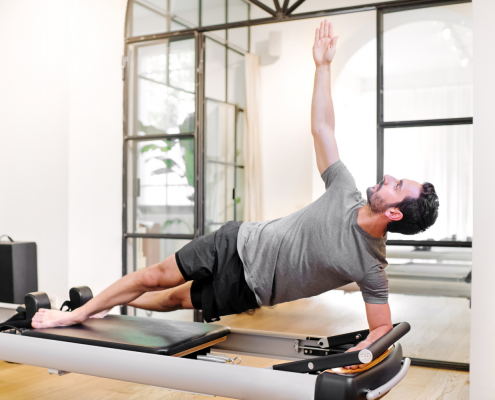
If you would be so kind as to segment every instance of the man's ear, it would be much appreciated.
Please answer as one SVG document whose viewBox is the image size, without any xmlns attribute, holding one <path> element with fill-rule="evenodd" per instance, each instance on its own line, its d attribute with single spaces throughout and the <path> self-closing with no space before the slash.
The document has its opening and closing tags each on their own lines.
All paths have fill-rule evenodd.
<svg viewBox="0 0 495 400">
<path fill-rule="evenodd" d="M 403 217 L 403 215 L 401 211 L 397 208 L 389 208 L 384 213 L 387 218 L 392 221 L 400 221 Z"/>
</svg>

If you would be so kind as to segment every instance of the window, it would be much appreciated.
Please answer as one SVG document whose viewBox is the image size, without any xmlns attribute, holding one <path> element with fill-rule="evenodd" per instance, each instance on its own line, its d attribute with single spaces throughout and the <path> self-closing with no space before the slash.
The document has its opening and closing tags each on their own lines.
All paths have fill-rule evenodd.
<svg viewBox="0 0 495 400">
<path fill-rule="evenodd" d="M 127 37 L 135 37 L 191 29 L 206 26 L 210 26 L 249 20 L 250 16 L 250 3 L 245 0 L 140 0 L 130 0 L 127 13 Z M 244 50 L 248 50 L 249 36 L 249 27 L 241 27 L 232 29 L 216 31 L 215 35 L 224 40 L 229 40 L 232 45 Z"/>
<path fill-rule="evenodd" d="M 205 45 L 205 164 L 205 233 L 213 232 L 226 222 L 232 220 L 242 221 L 244 206 L 244 170 L 242 152 L 245 95 L 244 58 L 243 54 L 227 45 L 220 43 L 213 37 L 207 37 Z"/>
<path fill-rule="evenodd" d="M 377 180 L 381 181 L 384 173 L 401 178 L 410 178 L 422 183 L 426 181 L 434 184 L 440 200 L 439 218 L 432 228 L 409 239 L 425 241 L 430 245 L 440 245 L 471 246 L 473 213 L 472 195 L 473 85 L 472 3 L 459 4 L 422 8 L 413 5 L 397 8 L 391 7 L 378 10 L 379 54 L 378 82 L 380 87 L 378 105 L 378 160 Z M 401 244 L 405 236 L 397 234 L 389 234 L 389 244 Z"/>
<path fill-rule="evenodd" d="M 159 262 L 173 254 L 198 233 L 197 202 L 198 192 L 196 161 L 197 136 L 196 131 L 196 73 L 196 40 L 190 36 L 179 36 L 173 38 L 141 43 L 129 47 L 129 74 L 127 120 L 127 135 L 125 139 L 125 202 L 124 206 L 126 254 L 124 273 L 132 272 Z M 193 320 L 193 312 L 180 313 L 180 318 Z M 167 318 L 177 318 L 176 314 L 166 314 Z"/>
<path fill-rule="evenodd" d="M 219 24 L 249 20 L 250 5 L 243 0 L 187 0 L 183 1 L 153 0 L 132 0 L 128 6 L 127 35 L 138 39 L 127 42 L 125 71 L 126 93 L 124 168 L 124 247 L 123 274 L 153 265 L 173 254 L 195 237 L 211 232 L 229 220 L 241 220 L 243 215 L 243 187 L 242 142 L 244 95 L 244 53 L 249 47 L 249 27 L 240 27 L 203 35 L 192 32 L 172 34 L 166 32 L 184 30 L 208 24 Z M 135 315 L 185 319 L 193 319 L 193 311 L 152 315 L 134 309 Z"/>
</svg>

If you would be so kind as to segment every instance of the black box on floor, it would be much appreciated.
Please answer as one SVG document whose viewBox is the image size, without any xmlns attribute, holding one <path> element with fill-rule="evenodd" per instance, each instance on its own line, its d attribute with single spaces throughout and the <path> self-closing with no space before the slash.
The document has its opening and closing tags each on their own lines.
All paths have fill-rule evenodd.
<svg viewBox="0 0 495 400">
<path fill-rule="evenodd" d="M 24 303 L 24 297 L 26 293 L 38 291 L 37 268 L 37 250 L 36 243 L 32 242 L 0 242 L 0 302 L 9 303 L 20 304 Z"/>
</svg>

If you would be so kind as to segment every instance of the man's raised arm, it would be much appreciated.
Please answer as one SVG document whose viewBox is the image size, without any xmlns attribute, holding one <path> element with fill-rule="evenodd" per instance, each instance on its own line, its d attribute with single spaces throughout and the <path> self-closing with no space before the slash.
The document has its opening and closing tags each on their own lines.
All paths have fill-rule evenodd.
<svg viewBox="0 0 495 400">
<path fill-rule="evenodd" d="M 335 53 L 338 36 L 334 36 L 332 23 L 326 20 L 324 20 L 316 31 L 315 42 L 313 48 L 313 55 L 316 66 L 314 88 L 312 101 L 311 120 L 311 129 L 314 141 L 317 165 L 320 175 L 332 164 L 340 159 L 334 133 L 335 129 L 335 118 L 331 93 L 330 67 Z"/>
</svg>

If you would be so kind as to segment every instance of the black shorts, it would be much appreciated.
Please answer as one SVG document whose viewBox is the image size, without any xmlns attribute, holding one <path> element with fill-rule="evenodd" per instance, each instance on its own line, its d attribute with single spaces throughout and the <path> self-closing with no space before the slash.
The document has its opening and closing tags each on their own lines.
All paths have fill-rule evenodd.
<svg viewBox="0 0 495 400">
<path fill-rule="evenodd" d="M 241 222 L 230 221 L 218 230 L 210 234 L 195 239 L 178 251 L 175 256 L 179 268 L 186 281 L 194 280 L 191 289 L 191 297 L 194 308 L 203 310 L 203 317 L 206 322 L 218 321 L 221 316 L 240 313 L 259 307 L 254 294 L 249 287 L 245 279 L 243 263 L 237 251 L 237 236 Z"/>
</svg>

